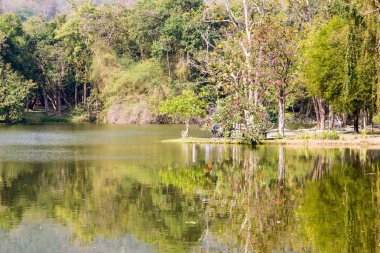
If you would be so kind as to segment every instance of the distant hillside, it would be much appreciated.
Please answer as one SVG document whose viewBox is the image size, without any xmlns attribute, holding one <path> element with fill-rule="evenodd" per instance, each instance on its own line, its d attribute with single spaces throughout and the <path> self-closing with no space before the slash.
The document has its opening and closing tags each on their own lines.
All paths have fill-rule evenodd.
<svg viewBox="0 0 380 253">
<path fill-rule="evenodd" d="M 35 15 L 41 15 L 44 17 L 49 19 L 54 17 L 58 14 L 63 13 L 69 10 L 71 5 L 70 3 L 75 3 L 86 2 L 86 0 L 24 0 L 0 0 L 0 7 L 2 12 L 13 12 L 18 14 L 24 18 Z M 115 2 L 120 3 L 125 5 L 129 5 L 137 1 L 135 0 L 93 0 L 93 2 L 97 4 L 107 2 Z"/>
</svg>

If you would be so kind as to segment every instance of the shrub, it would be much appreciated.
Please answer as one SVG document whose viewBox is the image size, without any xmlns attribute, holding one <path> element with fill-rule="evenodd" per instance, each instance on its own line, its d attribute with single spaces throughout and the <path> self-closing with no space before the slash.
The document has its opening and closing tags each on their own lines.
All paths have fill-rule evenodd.
<svg viewBox="0 0 380 253">
<path fill-rule="evenodd" d="M 325 140 L 339 140 L 340 138 L 339 134 L 333 130 L 334 131 L 326 131 L 320 134 L 319 138 Z"/>
</svg>

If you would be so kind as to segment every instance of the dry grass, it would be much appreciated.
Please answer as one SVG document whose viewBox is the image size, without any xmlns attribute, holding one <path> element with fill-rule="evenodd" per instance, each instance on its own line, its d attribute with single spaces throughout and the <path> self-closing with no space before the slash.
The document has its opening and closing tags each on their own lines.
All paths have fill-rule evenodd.
<svg viewBox="0 0 380 253">
<path fill-rule="evenodd" d="M 244 140 L 240 139 L 219 138 L 199 138 L 190 137 L 186 138 L 181 138 L 179 139 L 165 140 L 161 142 L 168 143 L 188 143 L 207 144 L 245 144 Z"/>
<path fill-rule="evenodd" d="M 362 138 L 352 138 L 344 140 L 325 140 L 311 139 L 307 140 L 297 139 L 288 139 L 266 140 L 262 141 L 261 145 L 277 145 L 298 146 L 321 147 L 363 147 L 380 148 L 380 136 L 372 136 L 364 139 Z"/>
<path fill-rule="evenodd" d="M 380 149 L 380 136 L 370 136 L 366 138 L 351 138 L 344 140 L 327 140 L 311 139 L 307 140 L 301 139 L 285 139 L 265 140 L 261 141 L 258 145 L 282 145 L 298 147 L 318 147 L 325 148 L 348 147 L 352 148 L 361 147 L 366 147 L 374 149 Z M 185 143 L 208 144 L 245 144 L 247 143 L 240 139 L 218 138 L 181 138 L 179 139 L 165 140 L 161 142 L 168 143 Z"/>
</svg>

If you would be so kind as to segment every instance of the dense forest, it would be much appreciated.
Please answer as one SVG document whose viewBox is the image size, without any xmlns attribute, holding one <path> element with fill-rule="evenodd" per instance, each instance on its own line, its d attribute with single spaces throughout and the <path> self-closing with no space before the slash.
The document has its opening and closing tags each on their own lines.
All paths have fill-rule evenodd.
<svg viewBox="0 0 380 253">
<path fill-rule="evenodd" d="M 13 7 L 3 1 L 0 19 L 0 115 L 5 122 L 13 123 L 23 120 L 27 111 L 39 110 L 58 115 L 72 111 L 85 114 L 87 120 L 97 120 L 112 123 L 149 123 L 188 122 L 202 118 L 208 125 L 218 125 L 218 135 L 230 136 L 237 132 L 249 138 L 256 138 L 268 129 L 278 127 L 279 136 L 283 136 L 286 121 L 315 121 L 319 130 L 330 129 L 337 125 L 353 124 L 356 131 L 371 124 L 378 114 L 380 59 L 378 48 L 380 36 L 380 3 L 375 0 L 224 0 L 217 1 L 185 0 L 93 1 L 46 1 L 52 5 L 29 1 L 30 5 L 17 6 L 16 0 Z"/>
</svg>

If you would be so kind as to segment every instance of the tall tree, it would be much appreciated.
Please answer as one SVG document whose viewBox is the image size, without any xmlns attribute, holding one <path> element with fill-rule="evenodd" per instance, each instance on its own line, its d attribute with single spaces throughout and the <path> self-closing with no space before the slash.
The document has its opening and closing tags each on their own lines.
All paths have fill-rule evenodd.
<svg viewBox="0 0 380 253">
<path fill-rule="evenodd" d="M 336 111 L 345 111 L 344 97 L 342 93 L 346 78 L 346 71 L 347 39 L 348 26 L 347 21 L 339 17 L 335 17 L 326 24 L 315 24 L 309 29 L 307 38 L 301 42 L 298 66 L 301 76 L 301 81 L 305 83 L 309 93 L 313 98 L 315 109 L 317 116 L 319 129 L 325 130 L 325 101 L 331 104 Z"/>
</svg>

